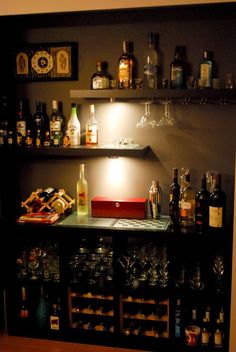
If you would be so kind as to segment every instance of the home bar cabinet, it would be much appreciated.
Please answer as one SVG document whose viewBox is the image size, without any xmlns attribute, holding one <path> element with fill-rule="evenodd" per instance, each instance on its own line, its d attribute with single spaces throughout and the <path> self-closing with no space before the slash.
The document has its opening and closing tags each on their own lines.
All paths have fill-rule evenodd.
<svg viewBox="0 0 236 352">
<path fill-rule="evenodd" d="M 192 323 L 192 310 L 197 309 L 199 325 L 210 308 L 212 325 L 211 342 L 206 350 L 216 350 L 212 342 L 217 318 L 224 311 L 224 351 L 230 351 L 230 335 L 234 329 L 230 322 L 234 305 L 231 285 L 233 234 L 232 228 L 234 193 L 235 121 L 235 89 L 225 90 L 225 77 L 229 72 L 236 76 L 235 40 L 236 26 L 235 3 L 161 7 L 12 16 L 1 17 L 2 41 L 7 53 L 1 58 L 2 94 L 8 95 L 10 103 L 9 123 L 13 126 L 15 122 L 16 99 L 22 97 L 29 100 L 31 112 L 35 112 L 35 101 L 46 102 L 48 116 L 51 112 L 51 101 L 56 98 L 63 103 L 63 112 L 68 122 L 71 103 L 78 102 L 81 127 L 85 127 L 90 103 L 95 104 L 96 117 L 99 123 L 99 147 L 94 149 L 83 147 L 38 149 L 30 148 L 1 148 L 1 157 L 5 166 L 2 176 L 1 200 L 3 241 L 9 257 L 1 263 L 10 267 L 10 274 L 4 275 L 4 286 L 7 298 L 7 326 L 9 334 L 84 342 L 92 342 L 107 345 L 139 348 L 158 351 L 167 350 L 200 350 L 200 344 L 197 348 L 186 346 L 184 327 Z M 53 225 L 33 225 L 15 224 L 22 211 L 20 205 L 34 189 L 52 186 L 65 189 L 75 198 L 80 163 L 84 163 L 89 187 L 89 200 L 96 196 L 123 197 L 146 197 L 152 180 L 158 179 L 163 191 L 162 214 L 166 227 L 159 229 L 130 228 L 122 227 L 117 219 L 88 218 L 79 223 L 74 212 Z M 117 60 L 121 53 L 122 39 L 134 42 L 133 52 L 138 62 L 138 76 L 142 75 L 147 37 L 149 31 L 157 33 L 161 62 L 160 77 L 169 79 L 169 65 L 173 59 L 175 46 L 181 44 L 187 47 L 187 60 L 196 79 L 199 75 L 198 70 L 203 50 L 211 50 L 214 54 L 221 89 L 187 90 L 162 89 L 149 92 L 143 89 L 126 91 L 114 89 L 96 92 L 90 90 L 90 79 L 95 70 L 97 59 L 109 62 L 108 71 L 116 80 L 117 74 Z M 207 233 L 203 236 L 195 234 L 193 230 L 173 232 L 167 223 L 169 189 L 173 167 L 189 167 L 191 171 L 191 183 L 196 192 L 200 187 L 201 177 L 207 170 L 222 173 L 222 186 L 227 196 L 227 218 L 229 226 L 220 234 Z M 23 81 L 15 78 L 12 72 L 12 58 L 16 49 L 23 43 L 39 43 L 78 42 L 78 79 L 66 81 Z M 173 128 L 136 129 L 136 124 L 141 118 L 147 98 L 151 101 L 151 116 L 157 121 L 162 117 L 165 100 L 171 99 L 171 110 L 177 122 Z M 112 138 L 132 138 L 139 146 L 128 150 L 109 148 L 108 143 Z M 175 322 L 178 300 L 180 300 L 183 324 L 181 338 L 175 338 Z M 27 262 L 31 252 L 39 252 L 40 270 L 31 265 L 26 271 L 22 263 Z M 223 259 L 224 271 L 223 279 L 218 280 L 213 270 L 214 262 Z M 28 317 L 18 316 L 25 293 L 29 313 Z M 47 316 L 60 318 L 59 330 L 55 319 L 53 328 L 44 320 L 47 308 Z M 155 273 L 151 259 L 164 265 L 166 271 Z M 201 276 L 197 290 L 194 273 Z M 186 275 L 186 279 L 179 285 L 180 276 Z M 14 34 L 9 30 L 13 25 L 18 31 Z"/>
</svg>

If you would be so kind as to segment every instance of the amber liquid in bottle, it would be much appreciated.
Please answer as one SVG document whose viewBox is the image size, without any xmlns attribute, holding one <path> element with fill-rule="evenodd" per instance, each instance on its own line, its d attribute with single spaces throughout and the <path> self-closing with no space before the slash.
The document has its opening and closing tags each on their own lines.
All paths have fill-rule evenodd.
<svg viewBox="0 0 236 352">
<path fill-rule="evenodd" d="M 129 44 L 126 40 L 122 42 L 123 51 L 118 61 L 118 88 L 123 89 L 132 89 L 134 84 L 134 76 L 133 78 L 134 72 L 134 60 L 130 54 L 128 52 L 128 48 Z"/>
</svg>

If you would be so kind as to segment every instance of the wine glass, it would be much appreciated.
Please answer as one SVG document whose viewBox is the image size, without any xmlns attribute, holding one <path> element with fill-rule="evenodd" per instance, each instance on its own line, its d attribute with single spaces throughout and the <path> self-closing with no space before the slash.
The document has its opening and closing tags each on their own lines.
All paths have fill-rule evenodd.
<svg viewBox="0 0 236 352">
<path fill-rule="evenodd" d="M 150 111 L 150 107 L 151 103 L 152 102 L 148 101 L 144 103 L 142 103 L 145 107 L 145 111 L 143 117 L 142 115 L 141 119 L 136 125 L 137 128 L 144 128 L 149 127 L 153 128 L 157 126 L 157 122 L 155 120 L 151 120 L 150 118 L 151 116 Z"/>
<path fill-rule="evenodd" d="M 162 117 L 158 123 L 156 125 L 159 127 L 163 126 L 172 127 L 176 124 L 176 122 L 172 115 L 170 111 L 170 107 L 171 101 L 167 99 L 166 99 L 164 103 L 162 103 L 164 106 L 164 113 Z"/>
</svg>

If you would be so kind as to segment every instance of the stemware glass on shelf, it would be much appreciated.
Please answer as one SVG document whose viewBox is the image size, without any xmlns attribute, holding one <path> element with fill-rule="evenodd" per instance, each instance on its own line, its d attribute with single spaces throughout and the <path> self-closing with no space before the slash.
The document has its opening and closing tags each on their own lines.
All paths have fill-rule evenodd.
<svg viewBox="0 0 236 352">
<path fill-rule="evenodd" d="M 140 120 L 136 125 L 137 128 L 153 128 L 157 126 L 157 122 L 156 121 L 151 119 L 150 106 L 153 103 L 149 101 L 145 102 L 140 104 L 144 104 L 145 108 L 145 110 L 144 114 L 141 118 Z"/>
<path fill-rule="evenodd" d="M 176 121 L 172 115 L 170 111 L 170 109 L 171 101 L 167 99 L 162 103 L 164 106 L 164 113 L 160 120 L 157 124 L 156 126 L 160 127 L 163 126 L 171 127 L 175 125 L 176 123 Z"/>
</svg>

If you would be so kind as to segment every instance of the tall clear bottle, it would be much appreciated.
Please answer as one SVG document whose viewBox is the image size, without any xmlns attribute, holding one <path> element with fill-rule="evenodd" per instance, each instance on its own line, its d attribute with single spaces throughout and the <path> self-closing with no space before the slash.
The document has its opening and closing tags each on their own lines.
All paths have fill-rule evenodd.
<svg viewBox="0 0 236 352">
<path fill-rule="evenodd" d="M 157 76 L 159 61 L 159 54 L 156 47 L 156 37 L 155 33 L 150 32 L 152 33 L 148 33 L 148 47 L 146 52 L 144 70 L 144 77 L 143 82 L 144 88 L 151 89 L 156 89 L 157 87 Z"/>
<path fill-rule="evenodd" d="M 195 221 L 195 193 L 192 188 L 190 182 L 190 173 L 185 174 L 185 185 L 183 189 L 180 194 L 180 200 L 179 204 L 180 212 L 180 225 L 185 226 L 190 226 L 194 225 Z"/>
<path fill-rule="evenodd" d="M 90 105 L 89 118 L 86 124 L 86 144 L 89 145 L 97 145 L 98 143 L 98 123 L 95 117 L 95 108 L 94 104 L 92 104 Z"/>
<path fill-rule="evenodd" d="M 118 88 L 123 89 L 132 89 L 134 86 L 134 63 L 135 65 L 134 59 L 130 53 L 129 52 L 129 42 L 123 40 L 122 45 L 122 54 L 119 59 L 118 62 Z"/>
<path fill-rule="evenodd" d="M 70 117 L 68 123 L 67 130 L 67 134 L 70 140 L 70 142 L 71 146 L 76 146 L 80 145 L 81 141 L 81 140 L 80 122 L 77 115 L 77 105 L 74 103 L 72 103 L 71 106 L 71 112 Z"/>
<path fill-rule="evenodd" d="M 63 134 L 64 122 L 64 118 L 61 112 L 59 112 L 58 100 L 53 100 L 52 103 L 52 113 L 50 117 L 50 134 L 51 146 L 59 146 L 63 144 Z"/>
<path fill-rule="evenodd" d="M 85 165 L 84 164 L 80 164 L 79 173 L 79 178 L 77 182 L 77 211 L 78 215 L 87 215 L 88 213 L 88 184 L 86 179 L 85 178 L 85 173 L 84 169 Z"/>
</svg>

